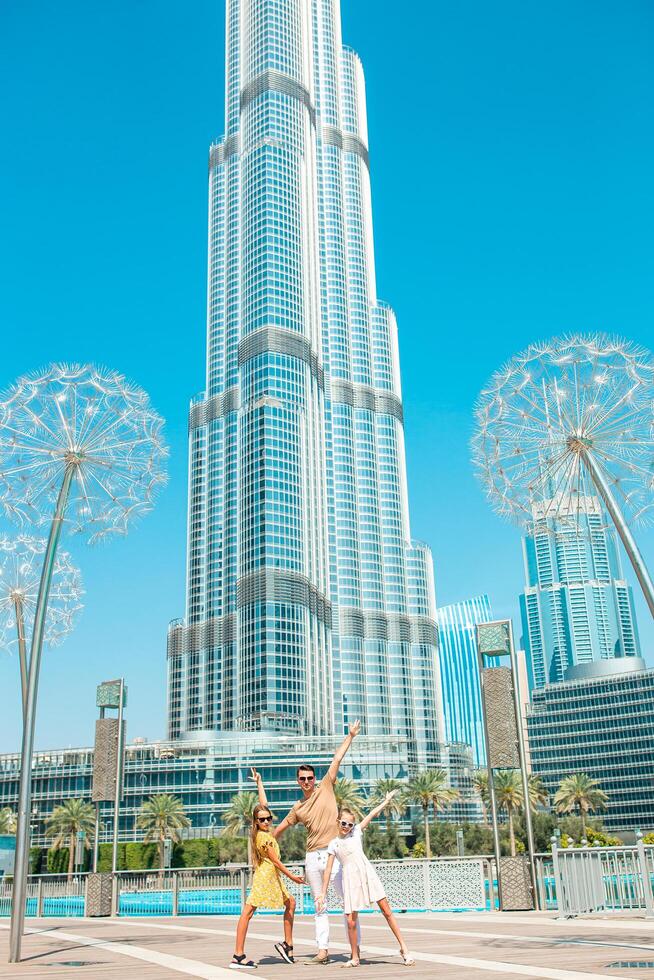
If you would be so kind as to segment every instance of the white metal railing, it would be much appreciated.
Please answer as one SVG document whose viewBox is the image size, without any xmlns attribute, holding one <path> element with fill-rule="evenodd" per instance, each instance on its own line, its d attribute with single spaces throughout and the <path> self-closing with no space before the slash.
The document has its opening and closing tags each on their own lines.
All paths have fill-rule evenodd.
<svg viewBox="0 0 654 980">
<path fill-rule="evenodd" d="M 639 842 L 634 847 L 588 847 L 563 849 L 553 843 L 552 852 L 535 855 L 539 907 L 571 916 L 595 912 L 630 912 L 654 916 L 654 847 Z M 146 916 L 238 914 L 250 885 L 249 868 L 236 864 L 210 868 L 118 872 L 113 881 L 113 914 Z M 374 865 L 384 885 L 391 904 L 396 910 L 483 910 L 497 907 L 497 883 L 493 857 L 487 856 L 373 861 Z M 33 876 L 29 879 L 26 904 L 27 916 L 81 916 L 87 913 L 87 874 L 76 874 L 69 880 L 66 875 Z M 315 910 L 308 887 L 289 883 L 289 889 L 296 899 L 298 914 L 310 914 Z M 11 878 L 0 880 L 0 918 L 10 915 L 12 895 Z M 334 912 L 339 908 L 337 897 L 330 892 L 328 906 Z M 299 874 L 304 870 L 300 863 L 288 866 Z"/>
<path fill-rule="evenodd" d="M 83 916 L 85 912 L 87 874 L 74 874 L 71 879 L 63 875 L 42 875 L 29 877 L 27 886 L 25 915 L 32 917 L 70 917 Z M 10 916 L 13 890 L 12 878 L 0 880 L 0 917 Z"/>
<path fill-rule="evenodd" d="M 584 846 L 580 848 L 559 848 L 555 842 L 552 847 L 552 865 L 554 874 L 558 909 L 561 915 L 567 917 L 590 913 L 635 912 L 654 918 L 654 847 L 639 840 L 635 846 L 605 847 Z"/>
<path fill-rule="evenodd" d="M 114 876 L 112 905 L 114 914 L 146 916 L 236 914 L 240 911 L 250 885 L 250 870 L 244 865 L 226 865 L 222 867 L 157 871 L 119 872 Z M 481 856 L 430 860 L 412 859 L 373 862 L 393 907 L 399 910 L 486 910 L 494 898 L 494 877 L 490 860 Z M 76 874 L 70 880 L 65 876 L 34 876 L 29 879 L 26 912 L 27 916 L 82 916 L 87 914 L 87 874 Z M 296 899 L 298 914 L 313 914 L 314 906 L 308 886 L 289 883 L 289 889 Z M 0 916 L 9 916 L 11 908 L 12 885 L 10 880 L 0 881 Z M 339 908 L 337 896 L 331 890 L 328 899 L 328 909 L 335 911 Z M 296 874 L 303 874 L 303 864 L 288 864 Z"/>
</svg>

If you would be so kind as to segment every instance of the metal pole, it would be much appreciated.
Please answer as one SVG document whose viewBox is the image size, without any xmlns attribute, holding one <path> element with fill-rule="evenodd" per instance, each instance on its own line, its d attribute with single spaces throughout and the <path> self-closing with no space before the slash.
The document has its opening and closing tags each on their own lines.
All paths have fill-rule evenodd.
<svg viewBox="0 0 654 980">
<path fill-rule="evenodd" d="M 115 876 L 117 869 L 117 859 L 118 843 L 119 823 L 123 770 L 124 738 L 123 729 L 124 685 L 124 678 L 120 679 L 120 695 L 118 713 L 118 749 L 116 769 L 113 828 L 112 865 L 112 872 Z"/>
<path fill-rule="evenodd" d="M 654 617 L 654 584 L 641 553 L 607 481 L 592 453 L 586 447 L 582 447 L 579 453 L 580 457 L 587 469 L 613 521 L 633 568 L 652 616 Z"/>
<path fill-rule="evenodd" d="M 491 814 L 494 846 L 495 858 L 495 870 L 497 881 L 498 900 L 499 910 L 503 909 L 501 866 L 501 847 L 499 826 L 496 796 L 492 770 L 489 768 L 489 792 L 491 807 Z M 491 887 L 491 900 L 492 898 L 492 885 Z"/>
<path fill-rule="evenodd" d="M 484 671 L 483 656 L 480 652 L 478 630 L 477 626 L 477 653 L 478 667 L 480 678 L 482 714 L 484 741 L 487 763 L 488 785 L 491 808 L 491 816 L 495 858 L 495 872 L 497 880 L 499 909 L 502 910 L 501 878 L 500 871 L 501 847 L 494 782 L 492 767 L 490 763 L 491 758 L 490 745 L 488 733 L 488 723 L 484 693 Z M 493 897 L 492 879 L 490 884 L 491 902 Z"/>
<path fill-rule="evenodd" d="M 540 908 L 539 903 L 535 859 L 535 850 L 529 791 L 529 775 L 527 769 L 521 711 L 519 684 L 518 666 L 513 637 L 512 621 L 509 619 L 509 641 L 512 677 L 512 683 L 514 706 L 518 739 L 518 749 L 522 778 L 525 824 L 529 857 L 530 873 L 532 885 L 533 898 L 536 909 Z"/>
<path fill-rule="evenodd" d="M 25 631 L 24 620 L 24 607 L 22 598 L 15 594 L 12 598 L 14 606 L 17 632 L 21 682 L 21 687 L 23 714 L 23 720 L 25 716 L 27 697 L 27 679 L 28 675 Z"/>
<path fill-rule="evenodd" d="M 99 839 L 100 817 L 99 813 L 100 809 L 100 804 L 96 801 L 95 808 L 96 812 L 95 821 L 94 849 L 93 852 L 93 873 L 97 872 L 99 849 Z"/>
<path fill-rule="evenodd" d="M 68 463 L 59 493 L 45 553 L 34 620 L 22 741 L 14 881 L 11 917 L 9 962 L 20 962 L 21 943 L 24 924 L 30 837 L 31 780 L 36 710 L 41 657 L 47 607 L 56 554 L 72 480 L 75 472 L 75 463 Z"/>
</svg>

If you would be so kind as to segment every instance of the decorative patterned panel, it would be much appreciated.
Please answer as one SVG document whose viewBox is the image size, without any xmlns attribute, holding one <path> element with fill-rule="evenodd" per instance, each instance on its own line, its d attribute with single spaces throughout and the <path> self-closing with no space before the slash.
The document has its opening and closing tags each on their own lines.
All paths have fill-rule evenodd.
<svg viewBox="0 0 654 980">
<path fill-rule="evenodd" d="M 112 873 L 92 873 L 88 875 L 87 884 L 86 916 L 92 917 L 111 916 L 112 887 Z"/>
<path fill-rule="evenodd" d="M 120 680 L 111 680 L 113 681 L 104 682 L 97 686 L 96 695 L 96 706 L 103 708 L 119 708 L 120 704 L 120 694 L 121 684 Z M 123 691 L 123 705 L 127 704 L 127 688 L 125 687 Z"/>
<path fill-rule="evenodd" d="M 509 621 L 504 622 L 488 624 L 479 624 L 477 627 L 477 639 L 479 652 L 484 655 L 510 655 L 510 638 Z"/>
<path fill-rule="evenodd" d="M 503 911 L 521 911 L 530 910 L 534 908 L 528 861 L 527 856 L 519 855 L 515 857 L 501 857 L 500 862 L 500 874 Z"/>
<path fill-rule="evenodd" d="M 433 910 L 458 909 L 486 909 L 485 881 L 483 861 L 443 861 L 429 864 L 430 901 L 428 907 Z"/>
<path fill-rule="evenodd" d="M 518 735 L 513 696 L 513 681 L 511 669 L 507 667 L 494 667 L 482 669 L 482 694 L 484 702 L 488 732 L 488 741 L 490 750 L 488 763 L 491 768 L 520 768 L 518 745 Z"/>
<path fill-rule="evenodd" d="M 96 724 L 93 771 L 92 796 L 92 802 L 109 801 L 114 801 L 116 790 L 115 786 L 118 755 L 118 719 L 113 718 L 109 719 L 97 719 Z"/>
<path fill-rule="evenodd" d="M 404 861 L 402 862 L 372 862 L 384 886 L 391 907 L 400 911 L 407 910 L 426 909 L 427 862 L 417 861 Z"/>
</svg>

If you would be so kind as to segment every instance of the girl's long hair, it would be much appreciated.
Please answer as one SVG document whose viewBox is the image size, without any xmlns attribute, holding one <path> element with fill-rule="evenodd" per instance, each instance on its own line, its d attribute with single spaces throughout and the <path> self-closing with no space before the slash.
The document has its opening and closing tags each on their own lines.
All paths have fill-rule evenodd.
<svg viewBox="0 0 654 980">
<path fill-rule="evenodd" d="M 262 812 L 266 812 L 272 816 L 272 812 L 270 808 L 261 804 L 257 804 L 253 811 L 251 833 L 251 849 L 254 867 L 258 867 L 261 862 L 256 843 L 257 834 L 259 830 L 257 819 Z"/>
</svg>

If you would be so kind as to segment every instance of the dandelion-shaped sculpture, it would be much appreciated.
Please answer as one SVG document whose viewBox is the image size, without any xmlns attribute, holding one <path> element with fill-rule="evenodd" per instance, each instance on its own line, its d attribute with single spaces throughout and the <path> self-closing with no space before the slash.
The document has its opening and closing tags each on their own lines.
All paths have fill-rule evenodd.
<svg viewBox="0 0 654 980">
<path fill-rule="evenodd" d="M 149 510 L 165 478 L 164 461 L 167 451 L 163 438 L 163 419 L 151 408 L 147 394 L 116 372 L 85 366 L 56 364 L 42 372 L 21 377 L 0 401 L 0 502 L 7 516 L 25 523 L 50 524 L 34 617 L 22 745 L 22 758 L 9 961 L 19 961 L 24 914 L 29 837 L 30 783 L 36 700 L 46 616 L 59 539 L 65 521 L 72 531 L 86 535 L 90 542 L 126 532 L 131 521 Z"/>
<path fill-rule="evenodd" d="M 495 374 L 481 395 L 476 410 L 477 429 L 472 441 L 474 465 L 496 510 L 528 527 L 535 518 L 552 518 L 551 526 L 578 526 L 591 498 L 599 495 L 622 540 L 651 611 L 654 616 L 654 585 L 628 524 L 648 522 L 654 514 L 654 361 L 650 352 L 629 342 L 600 335 L 574 335 L 531 346 Z"/>
<path fill-rule="evenodd" d="M 27 685 L 27 648 L 30 643 L 46 541 L 42 538 L 20 535 L 14 538 L 0 537 L 0 647 L 12 653 L 17 649 L 19 657 L 23 711 L 26 707 Z M 61 551 L 56 557 L 44 631 L 44 643 L 48 646 L 56 646 L 72 631 L 75 618 L 82 608 L 81 598 L 83 594 L 80 574 L 67 552 Z"/>
</svg>

